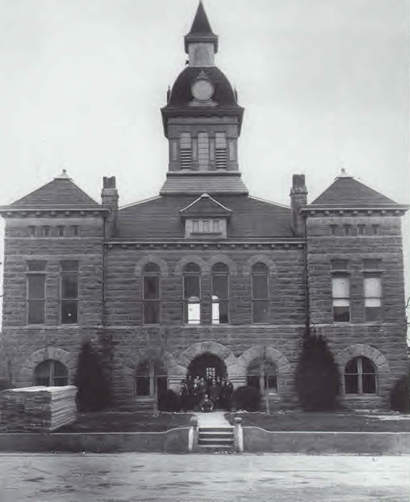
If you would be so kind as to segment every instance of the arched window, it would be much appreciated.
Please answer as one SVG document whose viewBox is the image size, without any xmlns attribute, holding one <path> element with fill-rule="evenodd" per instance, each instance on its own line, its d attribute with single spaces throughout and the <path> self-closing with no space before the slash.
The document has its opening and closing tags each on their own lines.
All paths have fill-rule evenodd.
<svg viewBox="0 0 410 502">
<path fill-rule="evenodd" d="M 158 395 L 163 391 L 167 389 L 167 376 L 165 368 L 160 361 L 154 360 L 143 360 L 138 366 L 136 372 L 136 396 L 153 396 Z"/>
<path fill-rule="evenodd" d="M 46 360 L 37 366 L 34 371 L 34 375 L 35 385 L 42 386 L 63 386 L 68 384 L 68 373 L 67 369 L 61 362 L 54 360 Z"/>
<path fill-rule="evenodd" d="M 194 263 L 189 263 L 184 267 L 183 274 L 183 283 L 184 305 L 184 319 L 187 324 L 200 324 L 201 317 L 200 308 L 200 298 L 201 294 L 200 287 L 200 267 Z"/>
<path fill-rule="evenodd" d="M 376 372 L 373 363 L 368 358 L 360 356 L 353 359 L 348 362 L 345 368 L 344 381 L 345 379 L 345 394 L 376 394 Z"/>
<path fill-rule="evenodd" d="M 149 263 L 145 265 L 143 272 L 143 320 L 144 324 L 156 324 L 160 322 L 160 270 L 158 265 L 154 263 Z"/>
<path fill-rule="evenodd" d="M 258 262 L 252 266 L 252 319 L 254 323 L 264 323 L 268 322 L 269 316 L 269 303 L 268 299 L 269 295 L 268 282 L 268 268 L 264 263 Z"/>
<path fill-rule="evenodd" d="M 249 365 L 247 369 L 247 385 L 254 387 L 258 389 L 262 392 L 266 391 L 271 392 L 277 392 L 277 372 L 275 364 L 269 360 L 265 360 L 262 358 L 257 358 L 252 361 Z"/>
<path fill-rule="evenodd" d="M 223 263 L 216 263 L 212 268 L 212 323 L 214 324 L 229 323 L 229 268 Z"/>
</svg>

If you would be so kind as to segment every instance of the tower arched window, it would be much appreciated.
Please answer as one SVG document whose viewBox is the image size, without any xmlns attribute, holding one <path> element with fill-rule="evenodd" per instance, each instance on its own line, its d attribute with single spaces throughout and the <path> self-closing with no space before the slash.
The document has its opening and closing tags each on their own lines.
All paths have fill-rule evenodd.
<svg viewBox="0 0 410 502">
<path fill-rule="evenodd" d="M 158 395 L 162 392 L 167 389 L 167 373 L 162 363 L 157 360 L 146 360 L 139 363 L 136 372 L 136 396 L 153 396 Z"/>
<path fill-rule="evenodd" d="M 278 387 L 277 382 L 277 372 L 276 365 L 271 361 L 261 357 L 252 360 L 247 369 L 247 385 L 257 388 L 262 392 L 266 391 L 274 393 L 277 392 Z"/>
<path fill-rule="evenodd" d="M 269 298 L 268 275 L 268 268 L 263 262 L 256 262 L 252 268 L 252 319 L 254 323 L 264 323 L 268 322 L 269 316 Z"/>
<path fill-rule="evenodd" d="M 229 270 L 226 264 L 222 263 L 216 263 L 212 268 L 212 324 L 221 324 L 229 322 Z"/>
<path fill-rule="evenodd" d="M 184 321 L 189 324 L 200 324 L 201 319 L 200 304 L 201 291 L 200 284 L 201 271 L 199 266 L 194 263 L 188 263 L 183 270 L 183 284 L 184 306 Z"/>
<path fill-rule="evenodd" d="M 42 386 L 64 386 L 68 384 L 68 373 L 67 369 L 64 364 L 58 361 L 50 359 L 42 362 L 35 368 L 34 373 L 34 377 L 35 385 Z"/>
<path fill-rule="evenodd" d="M 158 265 L 154 263 L 149 263 L 145 265 L 143 272 L 143 320 L 144 324 L 156 324 L 160 322 L 160 269 Z"/>
<path fill-rule="evenodd" d="M 345 368 L 344 378 L 345 384 L 345 394 L 376 394 L 376 371 L 373 363 L 368 358 L 360 356 L 353 359 L 348 362 Z"/>
</svg>

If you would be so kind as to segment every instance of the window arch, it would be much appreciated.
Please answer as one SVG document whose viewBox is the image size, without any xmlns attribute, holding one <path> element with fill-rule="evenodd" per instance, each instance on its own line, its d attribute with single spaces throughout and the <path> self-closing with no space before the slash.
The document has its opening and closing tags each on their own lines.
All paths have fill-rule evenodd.
<svg viewBox="0 0 410 502">
<path fill-rule="evenodd" d="M 64 386 L 68 384 L 68 371 L 65 365 L 58 361 L 49 359 L 37 365 L 34 371 L 34 375 L 35 385 L 42 386 Z"/>
<path fill-rule="evenodd" d="M 257 262 L 252 267 L 252 321 L 255 323 L 264 323 L 268 322 L 269 314 L 269 305 L 268 268 L 263 262 Z"/>
<path fill-rule="evenodd" d="M 136 374 L 136 396 L 154 396 L 159 394 L 167 389 L 167 373 L 161 361 L 155 360 L 143 360 L 137 367 Z"/>
<path fill-rule="evenodd" d="M 277 380 L 277 369 L 275 364 L 270 360 L 260 357 L 251 361 L 247 368 L 247 385 L 258 389 L 262 392 L 267 391 L 271 393 L 276 393 L 278 389 Z"/>
<path fill-rule="evenodd" d="M 229 270 L 227 265 L 221 262 L 215 263 L 212 268 L 212 324 L 223 324 L 229 322 Z"/>
<path fill-rule="evenodd" d="M 349 361 L 346 365 L 344 374 L 345 390 L 345 394 L 376 394 L 376 372 L 374 364 L 367 357 L 359 356 Z"/>
<path fill-rule="evenodd" d="M 184 266 L 183 273 L 183 283 L 184 305 L 184 321 L 189 324 L 200 324 L 201 319 L 200 304 L 201 292 L 200 283 L 201 269 L 196 263 L 190 262 Z"/>
<path fill-rule="evenodd" d="M 150 262 L 145 265 L 143 271 L 143 324 L 156 324 L 160 322 L 160 267 L 155 263 Z"/>
</svg>

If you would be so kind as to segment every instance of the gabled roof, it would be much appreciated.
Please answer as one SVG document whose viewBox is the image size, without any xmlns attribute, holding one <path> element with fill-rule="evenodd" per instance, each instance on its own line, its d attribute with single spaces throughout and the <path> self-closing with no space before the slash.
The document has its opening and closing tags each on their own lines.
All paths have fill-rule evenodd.
<svg viewBox="0 0 410 502">
<path fill-rule="evenodd" d="M 13 209 L 24 208 L 49 209 L 74 208 L 100 208 L 99 204 L 90 197 L 82 190 L 66 175 L 65 170 L 61 175 L 53 180 L 18 200 L 12 203 L 9 207 Z"/>
<path fill-rule="evenodd" d="M 354 207 L 363 207 L 394 206 L 398 204 L 391 199 L 376 191 L 351 177 L 352 176 L 342 175 L 337 178 L 324 192 L 311 203 L 308 207 L 314 206 L 329 207 L 341 207 L 345 208 Z"/>
<path fill-rule="evenodd" d="M 204 193 L 199 197 L 187 206 L 179 211 L 182 217 L 186 218 L 189 217 L 228 217 L 231 215 L 232 211 L 219 202 L 208 194 Z"/>
<path fill-rule="evenodd" d="M 189 33 L 190 35 L 194 34 L 209 35 L 214 35 L 212 30 L 206 13 L 203 5 L 201 0 L 200 1 L 195 15 L 191 29 Z"/>
</svg>

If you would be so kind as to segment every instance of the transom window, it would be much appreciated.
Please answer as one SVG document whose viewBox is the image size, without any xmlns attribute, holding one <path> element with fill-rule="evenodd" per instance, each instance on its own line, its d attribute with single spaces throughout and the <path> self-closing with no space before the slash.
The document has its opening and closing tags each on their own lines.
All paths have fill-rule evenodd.
<svg viewBox="0 0 410 502">
<path fill-rule="evenodd" d="M 269 303 L 268 272 L 268 268 L 264 263 L 258 262 L 252 266 L 252 317 L 254 323 L 264 323 L 268 322 L 269 314 Z"/>
<path fill-rule="evenodd" d="M 277 370 L 275 365 L 272 361 L 261 358 L 257 358 L 252 361 L 249 365 L 247 369 L 247 385 L 254 387 L 258 389 L 262 392 L 266 390 L 269 392 L 276 393 L 277 391 Z"/>
<path fill-rule="evenodd" d="M 35 385 L 42 386 L 64 386 L 68 384 L 68 373 L 67 369 L 61 362 L 54 360 L 46 360 L 38 365 L 35 369 L 34 374 L 34 381 Z"/>
<path fill-rule="evenodd" d="M 348 362 L 345 368 L 344 381 L 345 379 L 345 390 L 346 394 L 376 394 L 376 372 L 373 363 L 368 358 L 360 356 L 362 357 L 357 357 Z"/>
<path fill-rule="evenodd" d="M 212 323 L 216 324 L 229 323 L 229 303 L 228 299 L 229 295 L 229 268 L 223 263 L 216 263 L 212 268 Z"/>
<path fill-rule="evenodd" d="M 65 260 L 60 263 L 61 269 L 61 324 L 74 324 L 78 322 L 78 278 L 79 262 L 75 260 Z"/>
<path fill-rule="evenodd" d="M 200 304 L 201 291 L 200 288 L 200 277 L 201 271 L 199 266 L 194 263 L 189 263 L 184 267 L 183 274 L 183 283 L 184 305 L 184 321 L 189 324 L 200 324 L 201 319 Z"/>
<path fill-rule="evenodd" d="M 144 324 L 155 324 L 160 322 L 160 270 L 158 265 L 154 263 L 149 263 L 144 267 L 143 276 L 143 320 Z"/>
</svg>

